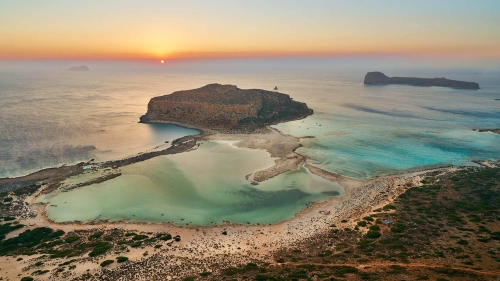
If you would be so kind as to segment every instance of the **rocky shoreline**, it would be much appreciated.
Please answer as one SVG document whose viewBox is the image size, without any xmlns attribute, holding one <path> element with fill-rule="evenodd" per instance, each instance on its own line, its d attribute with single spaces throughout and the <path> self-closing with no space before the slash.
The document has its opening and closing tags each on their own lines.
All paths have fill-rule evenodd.
<svg viewBox="0 0 500 281">
<path fill-rule="evenodd" d="M 180 123 L 195 127 L 201 127 L 223 133 L 255 132 L 271 125 L 283 122 L 301 119 L 313 114 L 313 110 L 308 108 L 306 104 L 295 101 L 288 95 L 280 93 L 258 89 L 241 89 L 233 85 L 210 84 L 197 89 L 178 91 L 168 95 L 152 98 L 148 104 L 148 109 L 146 114 L 140 117 L 140 122 L 146 123 L 169 122 Z"/>
<path fill-rule="evenodd" d="M 330 172 L 309 164 L 304 161 L 304 165 L 312 173 L 340 184 L 345 190 L 344 197 L 335 197 L 323 202 L 314 202 L 290 219 L 279 223 L 267 225 L 244 225 L 227 222 L 221 225 L 207 226 L 182 226 L 169 223 L 141 223 L 125 221 L 108 222 L 99 220 L 86 223 L 54 223 L 46 217 L 44 204 L 33 204 L 41 193 L 45 193 L 52 183 L 48 181 L 32 196 L 15 198 L 23 208 L 12 214 L 28 229 L 39 227 L 47 227 L 63 230 L 68 233 L 74 232 L 117 231 L 125 233 L 133 232 L 142 235 L 153 235 L 168 233 L 181 236 L 182 240 L 169 247 L 156 248 L 152 246 L 133 248 L 128 252 L 120 254 L 130 258 L 126 264 L 103 268 L 99 266 L 100 261 L 110 257 L 104 256 L 97 259 L 85 257 L 75 262 L 78 270 L 65 272 L 64 275 L 49 275 L 41 276 L 42 280 L 70 280 L 111 280 L 122 279 L 151 280 L 151 278 L 167 280 L 181 280 L 187 276 L 209 272 L 214 275 L 221 274 L 223 268 L 249 263 L 273 263 L 273 253 L 328 233 L 332 224 L 339 228 L 352 228 L 360 218 L 392 202 L 412 186 L 420 186 L 420 181 L 429 175 L 444 174 L 458 170 L 453 166 L 380 177 L 369 181 L 361 181 Z M 206 134 L 182 138 L 172 143 L 177 145 L 161 151 L 112 162 L 104 162 L 106 167 L 126 165 L 160 155 L 179 153 L 196 148 L 197 140 L 230 141 L 236 146 L 244 148 L 263 149 L 284 162 L 290 157 L 300 145 L 298 138 L 284 134 L 270 127 L 266 134 L 257 135 L 217 134 Z M 33 268 L 28 266 L 12 268 L 10 265 L 13 261 L 7 257 L 0 257 L 0 267 L 10 266 L 8 275 L 13 277 Z M 25 260 L 24 264 L 30 264 L 40 259 L 36 256 Z M 56 261 L 60 263 L 72 260 L 69 258 Z M 282 168 L 277 160 L 276 169 Z M 174 266 L 164 266 L 174 262 Z"/>
<path fill-rule="evenodd" d="M 442 87 L 446 87 L 458 89 L 472 89 L 476 90 L 480 89 L 479 84 L 474 82 L 469 82 L 446 79 L 447 78 L 427 78 L 405 77 L 389 77 L 381 72 L 368 72 L 365 77 L 364 84 L 371 85 L 380 85 L 395 84 L 416 86 L 427 87 L 435 86 Z"/>
<path fill-rule="evenodd" d="M 498 134 L 500 134 L 500 128 L 496 128 L 498 129 L 473 129 L 473 131 L 480 132 L 490 132 Z"/>
</svg>

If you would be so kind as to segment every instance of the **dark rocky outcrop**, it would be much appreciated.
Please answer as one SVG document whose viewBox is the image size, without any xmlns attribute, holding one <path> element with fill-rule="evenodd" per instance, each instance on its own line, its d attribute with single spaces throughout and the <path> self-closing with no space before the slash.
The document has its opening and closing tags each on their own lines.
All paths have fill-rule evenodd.
<svg viewBox="0 0 500 281">
<path fill-rule="evenodd" d="M 428 87 L 432 86 L 447 87 L 461 89 L 480 89 L 478 83 L 472 82 L 467 82 L 454 80 L 450 80 L 445 78 L 425 78 L 403 77 L 389 77 L 384 74 L 380 72 L 368 72 L 365 77 L 364 84 L 373 85 L 377 85 L 398 84 L 416 86 L 423 86 Z"/>
<path fill-rule="evenodd" d="M 496 128 L 498 129 L 473 129 L 473 131 L 482 132 L 490 132 L 498 134 L 500 134 L 500 128 Z"/>
<path fill-rule="evenodd" d="M 90 71 L 90 70 L 87 66 L 81 65 L 83 66 L 75 66 L 68 69 L 67 71 Z"/>
<path fill-rule="evenodd" d="M 164 122 L 180 123 L 197 128 L 204 128 L 224 131 L 241 129 L 246 130 L 257 129 L 269 125 L 303 118 L 313 113 L 312 109 L 309 109 L 305 103 L 294 101 L 289 95 L 258 89 L 250 89 L 246 90 L 240 89 L 233 85 L 210 84 L 198 89 L 182 91 L 154 98 L 149 101 L 147 113 L 141 117 L 140 121 L 145 123 Z"/>
</svg>

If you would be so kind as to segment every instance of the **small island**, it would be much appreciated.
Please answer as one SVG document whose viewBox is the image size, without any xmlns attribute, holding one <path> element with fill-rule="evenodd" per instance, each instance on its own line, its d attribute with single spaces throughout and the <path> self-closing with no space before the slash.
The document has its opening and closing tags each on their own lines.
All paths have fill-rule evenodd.
<svg viewBox="0 0 500 281">
<path fill-rule="evenodd" d="M 404 77 L 387 77 L 384 73 L 380 72 L 368 72 L 365 77 L 364 84 L 371 85 L 380 85 L 395 84 L 417 86 L 429 87 L 433 86 L 444 87 L 448 87 L 458 89 L 480 89 L 479 84 L 474 82 L 469 82 L 446 79 L 447 78 L 426 78 Z"/>
<path fill-rule="evenodd" d="M 277 123 L 301 119 L 313 114 L 313 110 L 307 107 L 305 103 L 295 101 L 288 95 L 280 93 L 258 89 L 240 89 L 233 85 L 210 84 L 197 89 L 178 91 L 168 95 L 153 98 L 149 101 L 147 113 L 139 119 L 144 123 L 174 123 L 204 130 L 212 130 L 221 132 L 242 131 L 252 131 Z"/>
<path fill-rule="evenodd" d="M 473 129 L 473 131 L 480 132 L 489 132 L 493 133 L 500 134 L 500 128 L 496 128 L 498 129 Z"/>
<path fill-rule="evenodd" d="M 90 71 L 90 70 L 87 66 L 83 65 L 81 66 L 75 66 L 68 69 L 66 70 L 69 71 Z"/>
</svg>

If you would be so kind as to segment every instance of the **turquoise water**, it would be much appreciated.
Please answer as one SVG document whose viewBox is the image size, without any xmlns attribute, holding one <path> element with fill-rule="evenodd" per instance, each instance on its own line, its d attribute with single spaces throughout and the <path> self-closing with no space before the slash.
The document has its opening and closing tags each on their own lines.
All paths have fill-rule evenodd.
<svg viewBox="0 0 500 281">
<path fill-rule="evenodd" d="M 500 128 L 500 85 L 500 71 L 493 69 L 442 68 L 416 67 L 412 64 L 389 65 L 384 61 L 378 63 L 359 61 L 355 63 L 327 60 L 310 64 L 308 60 L 290 63 L 285 60 L 253 64 L 245 60 L 241 62 L 225 61 L 205 61 L 197 64 L 141 70 L 131 66 L 108 68 L 98 64 L 85 63 L 93 70 L 87 73 L 69 73 L 64 71 L 68 67 L 55 65 L 51 69 L 19 71 L 0 67 L 0 177 L 22 175 L 44 168 L 94 159 L 100 161 L 121 158 L 141 152 L 166 147 L 165 141 L 199 132 L 170 125 L 138 124 L 139 117 L 145 113 L 150 98 L 179 90 L 197 88 L 210 83 L 234 84 L 241 88 L 279 89 L 296 100 L 307 103 L 316 113 L 306 119 L 275 125 L 278 129 L 296 136 L 315 136 L 305 140 L 298 152 L 310 157 L 312 163 L 331 171 L 362 179 L 368 179 L 383 174 L 438 165 L 475 165 L 471 161 L 477 159 L 500 160 L 500 134 L 472 132 L 476 128 Z M 332 194 L 322 192 L 336 190 L 342 192 L 341 188 L 311 174 L 303 168 L 279 176 L 256 186 L 249 185 L 244 178 L 247 174 L 272 165 L 272 159 L 263 151 L 237 149 L 228 145 L 205 143 L 200 150 L 178 155 L 160 157 L 122 168 L 123 175 L 110 181 L 67 192 L 56 193 L 42 199 L 59 207 L 47 207 L 48 216 L 57 221 L 88 220 L 98 219 L 148 221 L 172 221 L 179 224 L 190 223 L 204 225 L 228 220 L 241 223 L 268 223 L 290 218 L 310 201 L 328 199 Z M 379 70 L 390 76 L 444 77 L 451 79 L 479 82 L 481 89 L 477 91 L 461 90 L 435 87 L 427 88 L 398 85 L 380 86 L 366 86 L 362 83 L 365 72 Z"/>
<path fill-rule="evenodd" d="M 500 159 L 500 135 L 492 133 L 482 133 L 471 131 L 475 128 L 493 128 L 500 127 L 500 102 L 493 101 L 499 94 L 498 80 L 486 80 L 481 83 L 482 89 L 478 91 L 459 90 L 435 87 L 413 87 L 396 85 L 382 86 L 368 86 L 347 80 L 343 83 L 336 82 L 324 88 L 316 89 L 306 97 L 316 113 L 304 120 L 280 124 L 275 127 L 285 132 L 298 136 L 313 135 L 315 139 L 307 139 L 298 152 L 312 158 L 314 163 L 328 170 L 362 179 L 372 178 L 381 174 L 436 165 L 475 165 L 472 160 L 482 159 L 491 160 Z M 324 95 L 315 95 L 314 92 L 325 92 L 327 87 L 333 90 L 328 98 Z M 465 80 L 477 81 L 479 77 L 458 77 Z"/>
<path fill-rule="evenodd" d="M 47 216 L 57 222 L 103 220 L 121 220 L 157 222 L 173 222 L 177 224 L 209 225 L 221 223 L 225 220 L 237 223 L 275 223 L 289 218 L 306 206 L 308 202 L 329 199 L 332 195 L 343 196 L 344 190 L 339 185 L 312 174 L 303 167 L 276 177 L 254 186 L 244 179 L 246 175 L 274 164 L 268 153 L 260 150 L 240 149 L 227 144 L 205 142 L 199 149 L 185 153 L 158 157 L 122 168 L 122 176 L 105 182 L 65 192 L 57 192 L 40 198 L 38 202 L 45 202 L 58 207 L 47 206 Z"/>
<path fill-rule="evenodd" d="M 445 69 L 418 67 L 404 63 L 399 66 L 391 66 L 386 62 L 345 62 L 322 60 L 322 64 L 302 60 L 297 63 L 283 61 L 256 63 L 245 61 L 239 63 L 230 61 L 208 61 L 193 65 L 171 66 L 140 71 L 134 66 L 123 66 L 118 69 L 92 62 L 85 63 L 93 70 L 87 73 L 69 73 L 64 71 L 67 67 L 55 65 L 41 71 L 22 71 L 0 67 L 0 176 L 18 176 L 44 168 L 93 159 L 100 161 L 121 158 L 163 145 L 165 141 L 196 132 L 173 126 L 139 124 L 139 117 L 145 113 L 150 98 L 179 90 L 196 88 L 211 83 L 235 84 L 242 88 L 254 88 L 271 89 L 278 85 L 281 92 L 291 95 L 296 100 L 306 102 L 316 113 L 304 120 L 280 124 L 277 128 L 295 135 L 315 135 L 315 139 L 307 141 L 299 151 L 313 158 L 314 162 L 325 168 L 359 178 L 371 178 L 380 174 L 425 166 L 446 164 L 469 165 L 473 159 L 500 159 L 500 135 L 472 132 L 474 128 L 500 128 L 500 100 L 500 73 L 492 69 Z M 362 83 L 365 72 L 379 69 L 388 75 L 436 77 L 478 82 L 482 88 L 477 91 L 433 87 L 429 88 L 396 85 L 384 86 L 366 86 Z"/>
</svg>

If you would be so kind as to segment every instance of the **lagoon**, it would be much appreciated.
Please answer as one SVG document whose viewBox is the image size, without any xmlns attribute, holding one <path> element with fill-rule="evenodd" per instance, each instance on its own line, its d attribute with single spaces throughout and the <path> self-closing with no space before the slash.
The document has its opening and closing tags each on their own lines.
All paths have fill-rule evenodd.
<svg viewBox="0 0 500 281">
<path fill-rule="evenodd" d="M 334 196 L 343 196 L 344 190 L 340 185 L 312 174 L 304 167 L 285 173 L 254 186 L 245 179 L 246 175 L 273 165 L 274 161 L 266 151 L 238 148 L 229 143 L 205 142 L 196 150 L 179 154 L 158 157 L 121 168 L 121 176 L 104 182 L 67 191 L 58 191 L 41 197 L 37 202 L 50 204 L 46 209 L 48 218 L 56 222 L 70 222 L 74 221 L 87 222 L 94 220 L 149 222 L 172 222 L 179 225 L 209 225 L 220 224 L 226 221 L 242 224 L 261 224 L 274 223 L 291 218 L 310 202 L 325 200 Z"/>
</svg>

